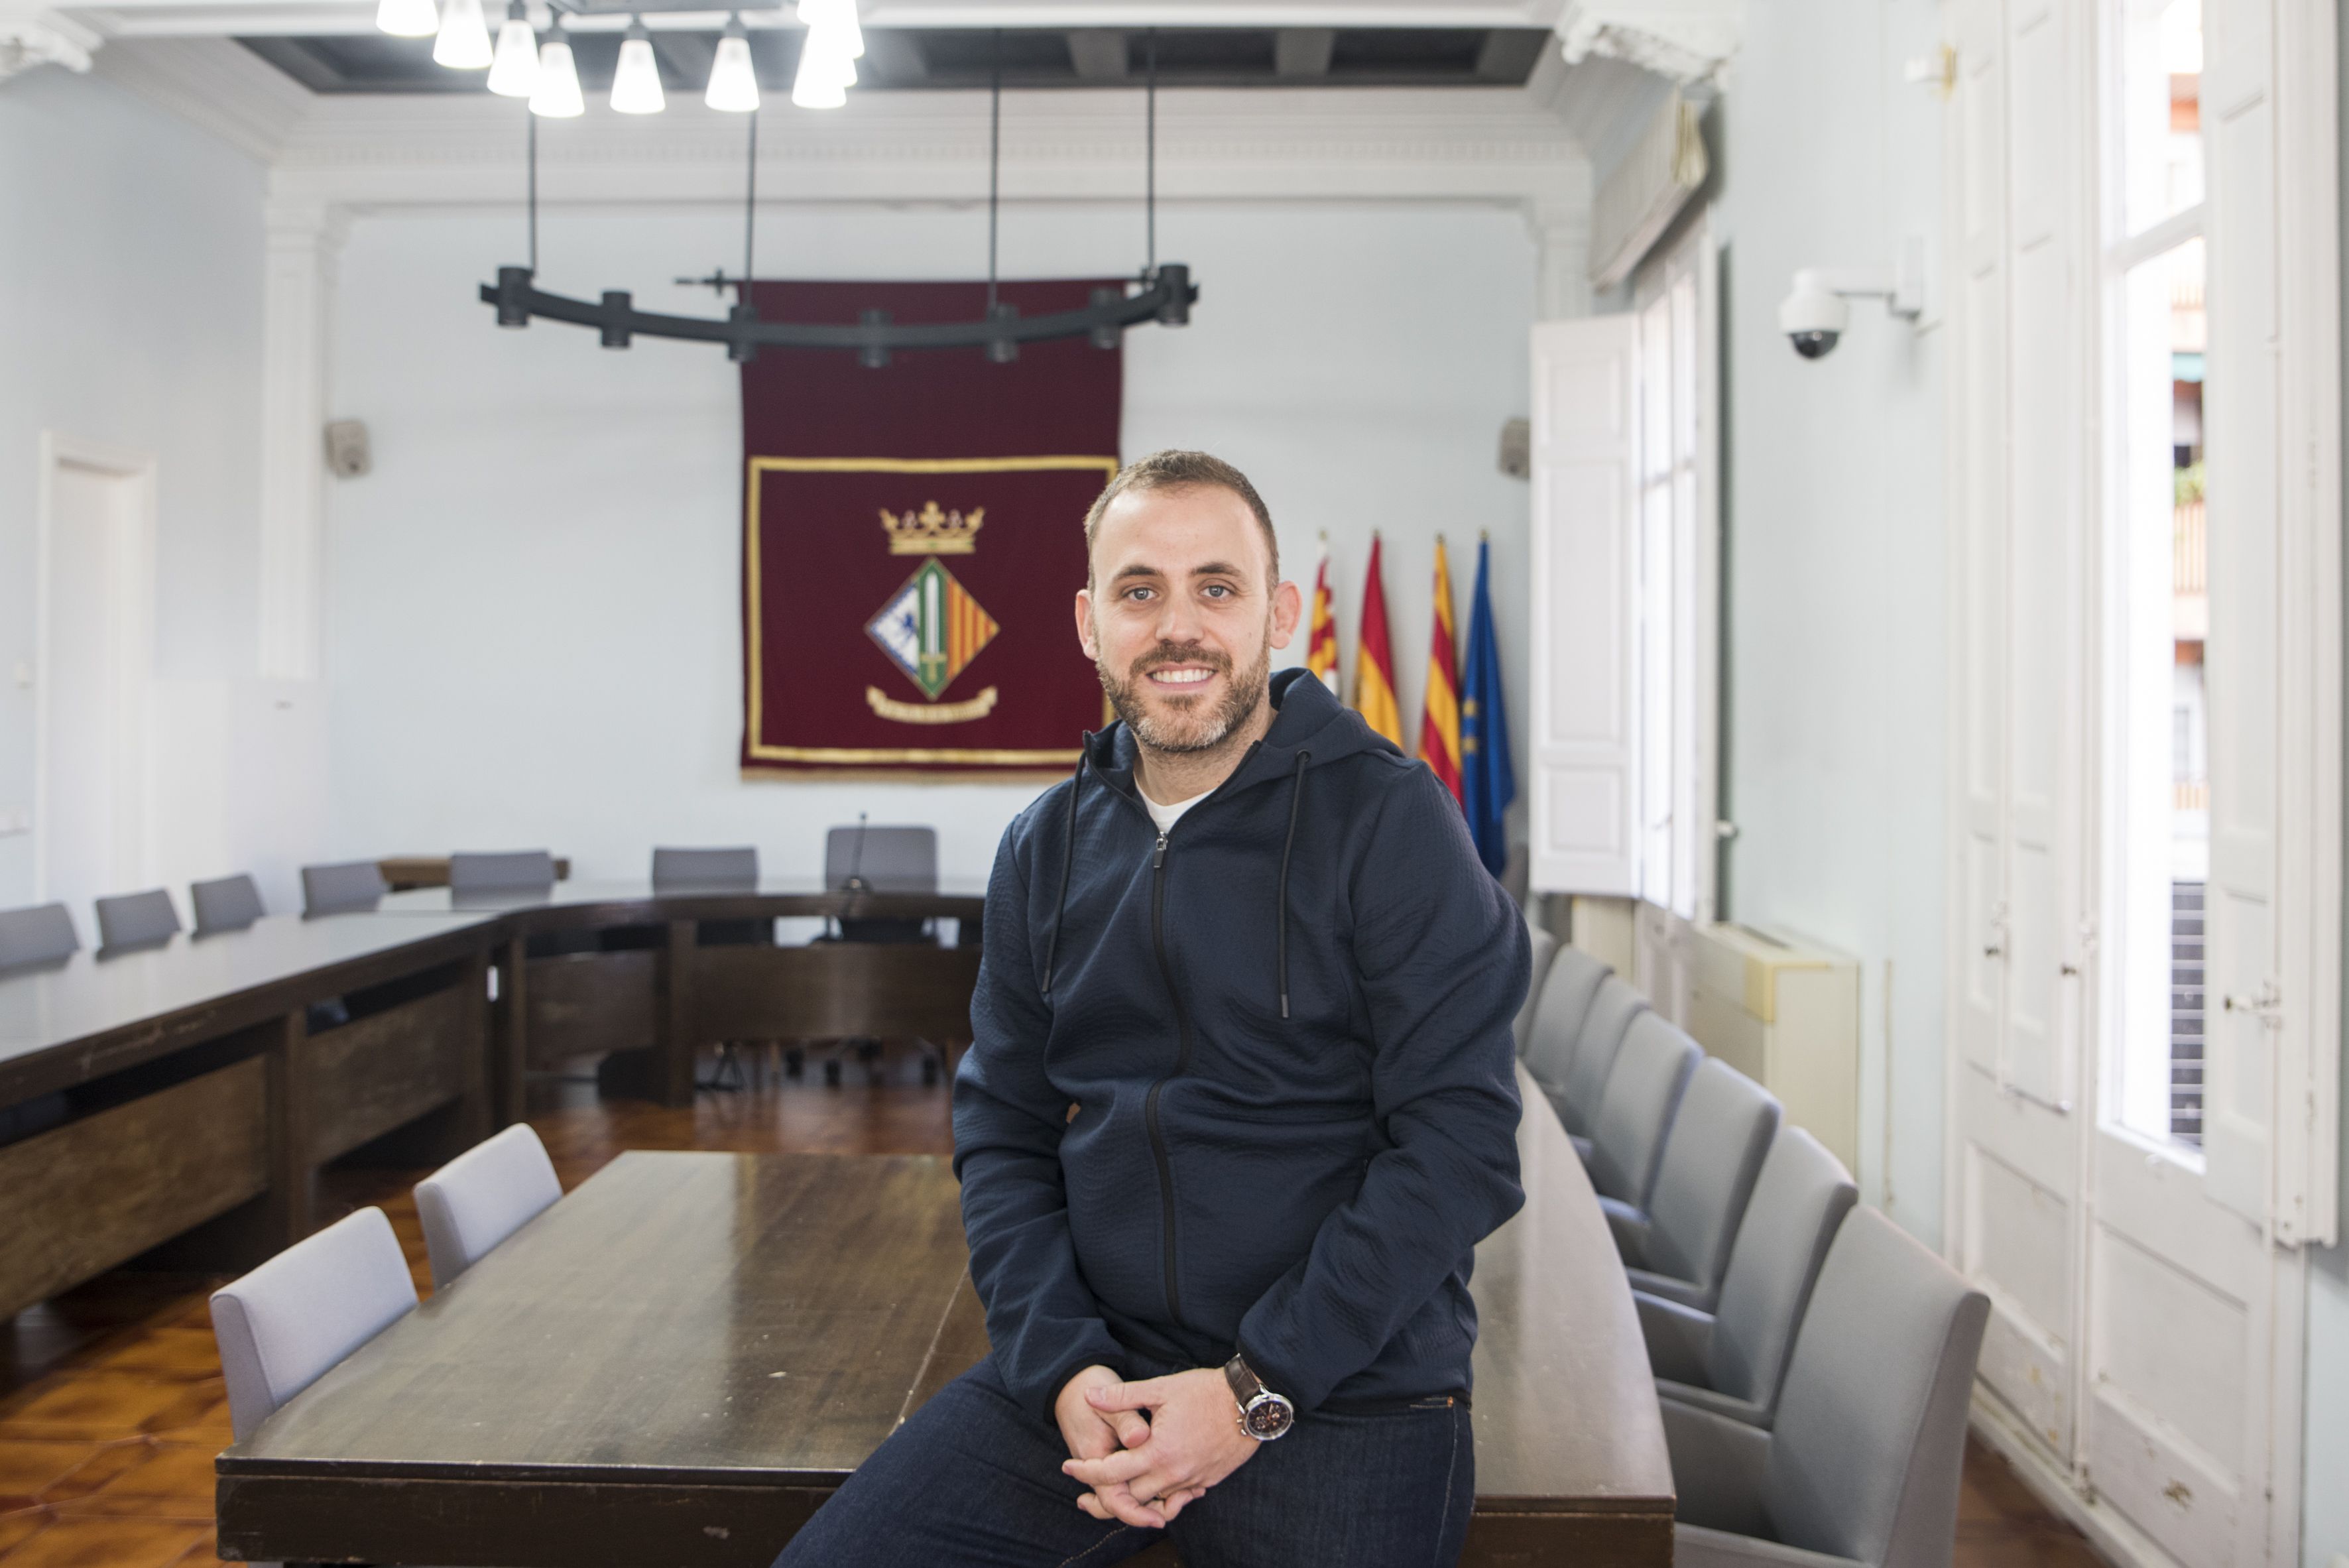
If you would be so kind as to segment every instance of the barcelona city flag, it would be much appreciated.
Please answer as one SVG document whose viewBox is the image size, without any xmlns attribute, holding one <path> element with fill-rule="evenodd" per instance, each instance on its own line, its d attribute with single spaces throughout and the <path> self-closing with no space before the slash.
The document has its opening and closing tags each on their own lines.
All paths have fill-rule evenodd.
<svg viewBox="0 0 2349 1568">
<path fill-rule="evenodd" d="M 1466 668 L 1460 706 L 1459 732 L 1464 803 L 1470 831 L 1484 863 L 1495 877 L 1502 875 L 1508 861 L 1504 815 L 1516 794 L 1504 702 L 1501 672 L 1488 590 L 1488 542 L 1480 542 L 1466 652 Z"/>
<path fill-rule="evenodd" d="M 1444 542 L 1439 534 L 1436 543 L 1432 641 L 1418 754 L 1458 802 L 1463 799 L 1459 682 L 1452 590 Z"/>
<path fill-rule="evenodd" d="M 1321 537 L 1314 593 L 1312 598 L 1306 664 L 1309 670 L 1335 696 L 1340 696 L 1333 603 L 1330 582 L 1328 538 L 1325 531 Z"/>
<path fill-rule="evenodd" d="M 1386 611 L 1382 589 L 1381 544 L 1375 532 L 1367 574 L 1358 649 L 1353 706 L 1372 729 L 1402 748 L 1403 730 L 1396 693 Z"/>
</svg>

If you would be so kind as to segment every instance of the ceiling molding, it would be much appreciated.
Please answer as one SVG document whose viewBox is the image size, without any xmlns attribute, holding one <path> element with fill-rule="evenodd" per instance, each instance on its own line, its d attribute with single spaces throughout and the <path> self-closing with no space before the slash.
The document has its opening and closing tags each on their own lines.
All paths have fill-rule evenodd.
<svg viewBox="0 0 2349 1568">
<path fill-rule="evenodd" d="M 0 82 L 40 65 L 54 64 L 78 73 L 88 72 L 103 36 L 78 21 L 55 13 L 22 14 L 0 14 Z"/>
<path fill-rule="evenodd" d="M 264 163 L 276 161 L 295 131 L 318 102 L 316 97 L 240 46 L 225 39 L 181 39 L 166 41 L 127 39 L 109 44 L 97 57 L 99 75 L 222 139 Z"/>
<path fill-rule="evenodd" d="M 1684 84 L 1718 83 L 1742 40 L 1744 0 L 1568 0 L 1557 25 L 1566 60 L 1577 63 L 1595 55 L 1626 61 Z"/>
</svg>

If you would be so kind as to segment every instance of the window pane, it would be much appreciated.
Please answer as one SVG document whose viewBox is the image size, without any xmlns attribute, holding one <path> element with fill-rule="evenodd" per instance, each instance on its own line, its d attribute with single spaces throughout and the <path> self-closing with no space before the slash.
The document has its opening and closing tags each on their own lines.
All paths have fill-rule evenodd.
<svg viewBox="0 0 2349 1568">
<path fill-rule="evenodd" d="M 2121 33 L 2120 133 L 2125 231 L 2133 235 L 2203 201 L 2203 160 L 2199 110 L 2202 43 L 2200 0 L 2124 0 Z"/>
<path fill-rule="evenodd" d="M 1671 421 L 1672 371 L 1671 317 L 1668 299 L 1661 296 L 1640 313 L 1641 444 L 1641 478 L 1651 482 L 1668 474 L 1672 463 Z"/>
<path fill-rule="evenodd" d="M 1673 873 L 1672 853 L 1676 670 L 1673 656 L 1676 570 L 1671 485 L 1668 480 L 1647 487 L 1642 495 L 1641 712 L 1641 773 L 1642 851 L 1640 859 L 1640 897 L 1661 907 L 1671 905 Z"/>
<path fill-rule="evenodd" d="M 1673 283 L 1670 294 L 1674 345 L 1673 364 L 1673 414 L 1675 462 L 1682 464 L 1693 463 L 1697 448 L 1696 395 L 1698 385 L 1696 360 L 1697 339 L 1695 283 L 1692 274 L 1683 270 Z"/>
</svg>

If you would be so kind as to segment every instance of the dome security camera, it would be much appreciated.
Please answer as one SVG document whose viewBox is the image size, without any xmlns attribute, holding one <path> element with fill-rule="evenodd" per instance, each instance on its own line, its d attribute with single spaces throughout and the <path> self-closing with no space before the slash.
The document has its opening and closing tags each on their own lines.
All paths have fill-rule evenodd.
<svg viewBox="0 0 2349 1568">
<path fill-rule="evenodd" d="M 1831 355 L 1849 324 L 1849 298 L 1857 296 L 1883 298 L 1889 315 L 1914 323 L 1922 315 L 1923 240 L 1913 236 L 1903 245 L 1898 267 L 1848 268 L 1804 268 L 1795 273 L 1792 290 L 1779 306 L 1778 321 L 1798 355 L 1810 361 Z"/>
</svg>

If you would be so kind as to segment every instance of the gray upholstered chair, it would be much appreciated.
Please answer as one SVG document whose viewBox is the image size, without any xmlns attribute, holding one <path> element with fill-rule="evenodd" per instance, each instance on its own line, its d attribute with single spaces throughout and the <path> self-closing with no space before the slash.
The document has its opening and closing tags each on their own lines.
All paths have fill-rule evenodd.
<svg viewBox="0 0 2349 1568">
<path fill-rule="evenodd" d="M 1772 1424 L 1785 1366 L 1822 1263 L 1841 1222 L 1857 1200 L 1856 1186 L 1838 1161 L 1803 1129 L 1782 1123 L 1770 1145 L 1729 1254 L 1714 1312 L 1707 1313 L 1635 1291 L 1635 1299 L 1659 1392 L 1665 1398 L 1765 1428 Z"/>
<path fill-rule="evenodd" d="M 1775 1424 L 1767 1429 L 1667 1399 L 1662 1408 L 1677 1494 L 1674 1562 L 1678 1568 L 1945 1568 L 1951 1562 L 1967 1416 L 1989 1302 L 1944 1263 L 1875 1211 L 1859 1210 L 1847 1217 L 1829 1252 L 1795 1344 Z"/>
<path fill-rule="evenodd" d="M 453 853 L 450 858 L 450 887 L 453 894 L 523 891 L 551 888 L 556 881 L 556 869 L 550 851 L 535 851 Z"/>
<path fill-rule="evenodd" d="M 1591 1131 L 1591 1152 L 1588 1163 L 1593 1185 L 1602 1198 L 1614 1198 L 1643 1211 L 1648 1208 L 1661 1152 L 1686 1085 L 1702 1054 L 1695 1043 L 1662 1016 L 1644 1010 L 1630 1022 L 1617 1055 Z"/>
<path fill-rule="evenodd" d="M 419 1183 L 413 1190 L 436 1290 L 444 1288 L 516 1231 L 561 1198 L 563 1191 L 542 1141 L 528 1125 L 516 1124 L 470 1150 Z"/>
<path fill-rule="evenodd" d="M 264 916 L 266 911 L 256 885 L 250 875 L 240 874 L 193 883 L 190 888 L 194 916 L 194 934 L 199 936 L 246 929 Z"/>
<path fill-rule="evenodd" d="M 178 914 L 166 889 L 157 889 L 98 898 L 95 901 L 101 950 L 119 950 L 156 944 L 169 940 L 181 930 Z"/>
<path fill-rule="evenodd" d="M 1621 977 L 1609 972 L 1601 975 L 1577 1037 L 1567 1068 L 1562 1093 L 1552 1096 L 1560 1121 L 1587 1161 L 1590 1154 L 1588 1143 L 1616 1057 L 1633 1020 L 1650 1011 L 1647 998 Z"/>
<path fill-rule="evenodd" d="M 1534 1017 L 1557 944 L 1555 936 L 1545 928 L 1529 921 L 1530 977 L 1526 995 L 1512 1025 L 1516 1051 L 1521 1059 L 1526 1053 Z"/>
<path fill-rule="evenodd" d="M 935 892 L 937 886 L 936 830 L 926 826 L 868 826 L 860 824 L 830 828 L 826 838 L 825 888 L 838 891 L 854 885 L 873 892 Z"/>
<path fill-rule="evenodd" d="M 1613 973 L 1605 964 L 1568 944 L 1555 952 L 1531 1024 L 1529 1037 L 1521 1053 L 1530 1074 L 1555 1105 L 1562 1099 L 1582 1034 L 1602 985 Z"/>
<path fill-rule="evenodd" d="M 78 937 L 67 906 L 61 902 L 0 912 L 0 968 L 50 962 L 68 956 L 79 948 Z"/>
<path fill-rule="evenodd" d="M 1755 1181 L 1783 1113 L 1775 1097 L 1721 1060 L 1701 1060 L 1689 1080 L 1669 1130 L 1646 1210 L 1614 1198 L 1600 1198 L 1634 1289 L 1710 1312 L 1718 1299 L 1720 1282 Z"/>
<path fill-rule="evenodd" d="M 390 890 L 375 861 L 306 865 L 301 869 L 306 918 L 339 913 L 371 911 Z"/>
<path fill-rule="evenodd" d="M 651 877 L 655 891 L 748 891 L 756 889 L 761 874 L 756 848 L 656 848 L 652 853 Z"/>
<path fill-rule="evenodd" d="M 380 1208 L 367 1207 L 310 1236 L 212 1295 L 211 1314 L 223 1369 L 234 1439 L 243 1443 L 274 1411 L 417 1305 L 413 1280 L 388 1221 Z"/>
</svg>

